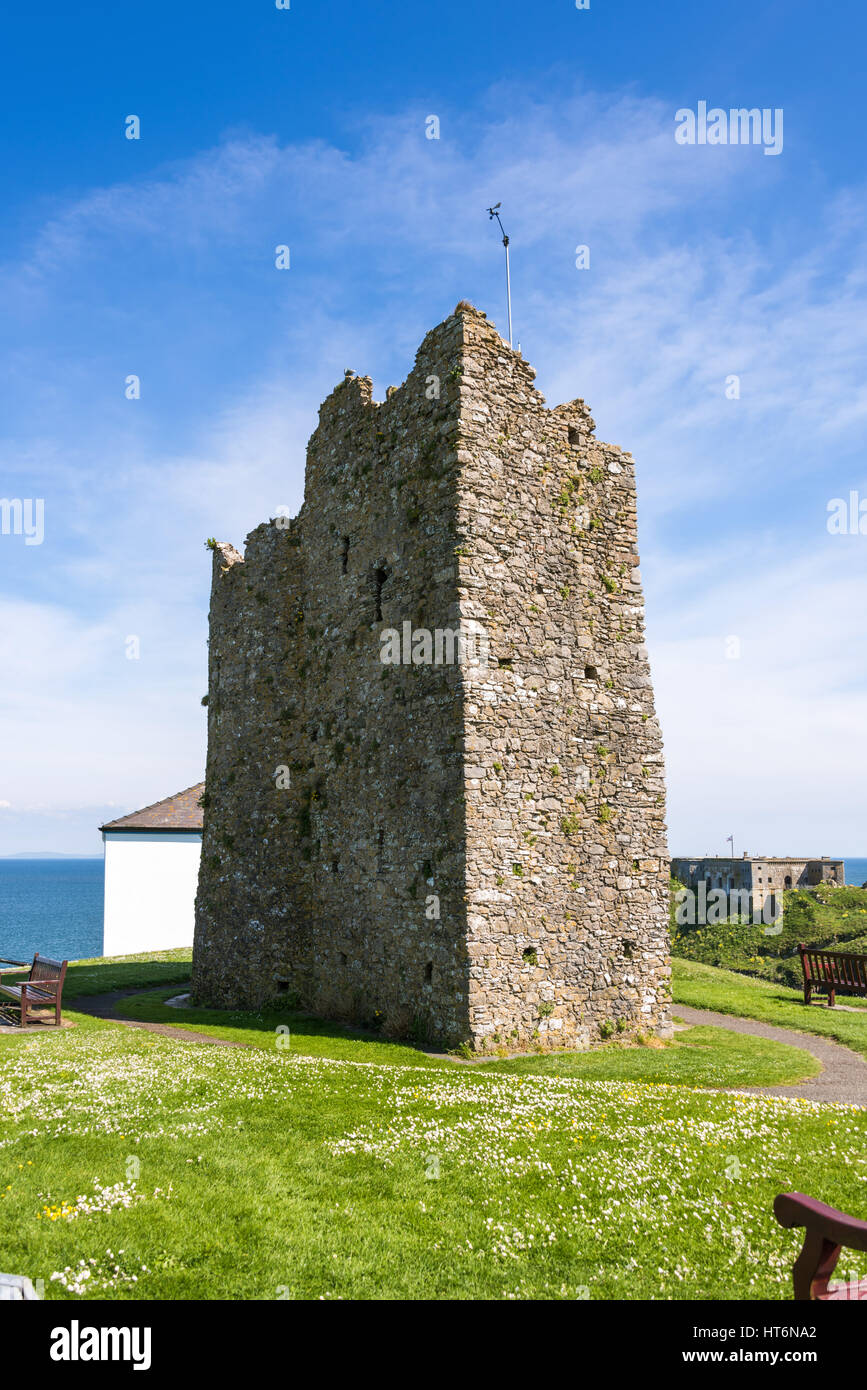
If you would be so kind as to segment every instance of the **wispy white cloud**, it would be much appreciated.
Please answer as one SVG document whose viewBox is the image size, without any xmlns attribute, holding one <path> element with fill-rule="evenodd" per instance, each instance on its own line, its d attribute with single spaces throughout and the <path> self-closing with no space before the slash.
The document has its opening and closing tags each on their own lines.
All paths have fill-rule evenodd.
<svg viewBox="0 0 867 1390">
<path fill-rule="evenodd" d="M 685 601 L 653 645 L 656 697 L 665 735 L 671 848 L 682 853 L 725 852 L 725 837 L 735 831 L 739 844 L 755 853 L 818 853 L 858 855 L 867 838 L 867 809 L 863 798 L 864 652 L 867 642 L 867 608 L 863 601 L 863 553 L 847 538 L 835 538 L 833 544 L 799 560 L 770 559 L 757 573 L 746 567 L 696 600 Z"/>
<path fill-rule="evenodd" d="M 813 214 L 819 233 L 794 247 L 793 213 L 773 209 L 773 190 L 785 188 L 786 164 L 746 149 L 690 150 L 674 144 L 670 110 L 634 95 L 539 96 L 508 83 L 472 112 L 442 112 L 442 140 L 424 140 L 424 111 L 368 122 L 356 150 L 241 135 L 145 180 L 98 190 L 58 210 L 17 262 L 0 270 L 10 305 L 5 359 L 15 398 L 0 463 L 20 493 L 31 484 L 46 495 L 46 544 L 25 559 L 0 543 L 0 560 L 21 597 L 0 610 L 9 657 L 4 714 L 13 734 L 2 792 L 15 804 L 147 803 L 201 776 L 208 564 L 201 542 L 212 534 L 238 542 L 260 519 L 302 499 L 304 447 L 323 398 L 348 366 L 375 376 L 377 394 L 405 376 L 423 333 L 467 296 L 501 319 L 501 251 L 483 208 L 502 198 L 512 239 L 517 334 L 551 404 L 581 394 L 592 404 L 601 435 L 633 450 L 638 462 L 643 555 L 652 648 L 669 761 L 672 839 L 685 850 L 742 807 L 746 784 L 727 793 L 734 758 L 789 795 L 761 801 L 766 850 L 787 848 L 795 800 L 819 808 L 812 824 L 851 852 L 860 803 L 833 729 L 848 739 L 865 707 L 859 656 L 860 550 L 826 544 L 824 499 L 863 482 L 867 261 L 861 242 L 864 190 L 838 191 Z M 800 757 L 805 721 L 818 703 L 826 725 L 813 738 L 824 762 Z M 143 400 L 125 402 L 120 383 L 130 370 L 143 372 Z M 735 631 L 745 642 L 742 662 L 724 662 L 722 640 Z M 273 269 L 273 247 L 284 240 L 292 245 L 292 271 Z M 840 767 L 840 797 L 829 804 L 823 766 Z M 591 271 L 574 268 L 576 244 L 591 245 Z M 126 635 L 141 636 L 141 661 L 124 659 Z M 741 376 L 740 400 L 725 399 L 725 377 Z"/>
</svg>

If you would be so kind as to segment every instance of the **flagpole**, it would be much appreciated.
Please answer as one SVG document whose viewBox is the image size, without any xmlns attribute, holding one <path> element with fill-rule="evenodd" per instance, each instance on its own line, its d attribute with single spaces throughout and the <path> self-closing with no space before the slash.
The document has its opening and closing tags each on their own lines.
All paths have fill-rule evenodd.
<svg viewBox="0 0 867 1390">
<path fill-rule="evenodd" d="M 511 299 L 510 274 L 509 239 L 503 228 L 498 209 L 502 206 L 500 202 L 487 209 L 490 219 L 497 219 L 502 235 L 502 243 L 505 249 L 506 283 L 509 347 L 513 346 L 512 312 Z"/>
</svg>

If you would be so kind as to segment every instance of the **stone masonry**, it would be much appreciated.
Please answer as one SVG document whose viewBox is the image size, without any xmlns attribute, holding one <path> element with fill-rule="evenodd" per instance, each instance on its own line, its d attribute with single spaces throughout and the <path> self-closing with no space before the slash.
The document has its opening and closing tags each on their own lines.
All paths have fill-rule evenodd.
<svg viewBox="0 0 867 1390">
<path fill-rule="evenodd" d="M 671 860 L 671 875 L 688 888 L 695 889 L 703 882 L 706 892 L 723 889 L 728 895 L 734 892 L 747 893 L 751 903 L 760 908 L 768 897 L 773 898 L 784 891 L 813 887 L 825 884 L 845 884 L 845 864 L 843 860 L 833 860 L 827 857 L 814 858 L 751 856 L 744 852 L 742 858 L 707 856 L 700 858 L 677 857 Z"/>
<path fill-rule="evenodd" d="M 277 517 L 252 531 L 243 556 L 227 543 L 215 545 L 210 621 L 209 736 L 193 977 L 197 1002 L 244 1009 L 289 996 L 311 1011 L 405 1036 L 473 1047 L 582 1046 L 614 1032 L 669 1032 L 668 883 L 662 748 L 644 640 L 631 455 L 594 439 L 594 423 L 581 399 L 549 410 L 533 385 L 534 371 L 466 301 L 423 340 L 408 380 L 376 404 L 370 379 L 349 373 L 323 404 L 308 452 L 304 505 L 296 518 Z M 434 634 L 480 635 L 467 660 Z"/>
</svg>

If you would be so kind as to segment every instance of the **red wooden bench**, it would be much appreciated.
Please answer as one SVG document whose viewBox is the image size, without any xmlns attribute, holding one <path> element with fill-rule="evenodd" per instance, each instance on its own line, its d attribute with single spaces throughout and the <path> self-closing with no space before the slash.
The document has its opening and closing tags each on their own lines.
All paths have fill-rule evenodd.
<svg viewBox="0 0 867 1390">
<path fill-rule="evenodd" d="M 803 1247 L 793 1267 L 794 1297 L 796 1301 L 841 1301 L 846 1300 L 867 1301 L 867 1279 L 828 1287 L 842 1248 L 867 1252 L 867 1222 L 848 1216 L 832 1207 L 799 1193 L 779 1194 L 774 1201 L 774 1214 L 780 1225 L 787 1229 L 805 1227 L 805 1237 Z"/>
<path fill-rule="evenodd" d="M 14 999 L 19 1007 L 20 1025 L 25 1028 L 30 1008 L 54 1007 L 56 1025 L 60 1026 L 62 992 L 68 961 L 60 962 L 40 955 L 36 952 L 27 980 L 20 983 L 8 984 L 2 983 L 2 973 L 9 973 L 8 967 L 26 968 L 26 964 L 19 962 L 4 962 L 4 970 L 0 972 L 0 993 Z M 8 1005 L 4 1010 L 0 1009 L 0 1017 L 12 1013 Z"/>
<path fill-rule="evenodd" d="M 867 995 L 867 955 L 814 949 L 800 942 L 799 949 L 804 977 L 804 1002 L 810 1005 L 813 987 L 826 988 L 829 998 L 829 1007 L 834 1007 L 837 989 L 846 994 Z"/>
</svg>

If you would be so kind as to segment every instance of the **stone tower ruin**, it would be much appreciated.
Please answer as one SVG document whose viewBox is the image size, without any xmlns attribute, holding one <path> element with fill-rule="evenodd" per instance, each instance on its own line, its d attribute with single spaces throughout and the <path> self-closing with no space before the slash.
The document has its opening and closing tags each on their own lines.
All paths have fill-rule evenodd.
<svg viewBox="0 0 867 1390">
<path fill-rule="evenodd" d="M 370 379 L 349 373 L 324 403 L 308 451 L 304 504 L 297 518 L 277 517 L 252 531 L 243 556 L 227 543 L 215 545 L 210 622 L 208 753 L 193 973 L 197 1002 L 246 1008 L 288 998 L 310 1011 L 399 1035 L 474 1047 L 581 1046 L 615 1031 L 669 1031 L 668 886 L 662 747 L 644 641 L 632 457 L 594 438 L 594 423 L 581 399 L 550 409 L 533 385 L 534 371 L 479 312 L 464 302 L 423 340 L 408 380 L 377 404 Z"/>
</svg>

